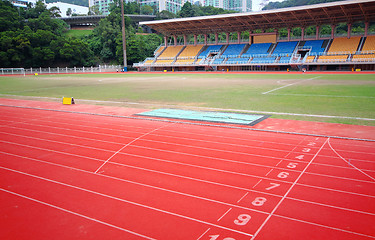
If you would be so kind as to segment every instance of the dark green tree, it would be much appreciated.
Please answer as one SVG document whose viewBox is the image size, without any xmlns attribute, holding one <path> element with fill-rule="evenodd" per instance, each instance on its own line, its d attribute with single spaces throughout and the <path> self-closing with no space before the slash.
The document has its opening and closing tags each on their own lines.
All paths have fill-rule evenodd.
<svg viewBox="0 0 375 240">
<path fill-rule="evenodd" d="M 21 18 L 17 10 L 10 2 L 6 1 L 0 1 L 0 32 L 11 30 L 15 30 L 21 26 Z"/>
<path fill-rule="evenodd" d="M 190 2 L 186 2 L 178 13 L 177 15 L 182 18 L 191 17 L 197 16 L 195 11 L 194 10 Z"/>
</svg>

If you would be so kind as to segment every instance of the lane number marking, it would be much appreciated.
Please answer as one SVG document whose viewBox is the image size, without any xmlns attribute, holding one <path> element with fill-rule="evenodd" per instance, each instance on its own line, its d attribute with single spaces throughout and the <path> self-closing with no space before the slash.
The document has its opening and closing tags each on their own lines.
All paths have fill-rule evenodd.
<svg viewBox="0 0 375 240">
<path fill-rule="evenodd" d="M 301 160 L 304 158 L 304 155 L 298 155 L 300 156 L 296 156 L 295 158 Z"/>
<path fill-rule="evenodd" d="M 266 189 L 266 190 L 270 190 L 280 186 L 280 184 L 274 183 L 270 183 L 271 186 L 267 188 Z"/>
<path fill-rule="evenodd" d="M 210 240 L 214 240 L 219 239 L 217 238 L 221 235 L 209 235 L 210 239 Z M 236 240 L 233 238 L 227 237 L 222 240 Z"/>
<path fill-rule="evenodd" d="M 257 197 L 252 203 L 252 205 L 257 206 L 262 206 L 267 200 L 266 198 L 262 197 Z"/>
<path fill-rule="evenodd" d="M 281 172 L 276 176 L 279 178 L 287 178 L 289 175 L 289 173 L 287 172 Z"/>
<path fill-rule="evenodd" d="M 290 163 L 286 166 L 289 168 L 296 168 L 298 165 L 298 163 Z"/>
<path fill-rule="evenodd" d="M 240 214 L 234 221 L 235 224 L 238 225 L 242 226 L 247 224 L 250 221 L 251 217 L 250 215 L 246 214 Z"/>
</svg>

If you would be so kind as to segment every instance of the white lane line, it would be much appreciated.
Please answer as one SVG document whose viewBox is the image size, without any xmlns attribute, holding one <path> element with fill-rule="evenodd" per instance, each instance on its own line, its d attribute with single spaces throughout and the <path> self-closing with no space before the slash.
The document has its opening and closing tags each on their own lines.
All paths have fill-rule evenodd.
<svg viewBox="0 0 375 240">
<path fill-rule="evenodd" d="M 375 178 L 369 175 L 363 171 L 352 164 L 344 158 L 331 146 L 330 141 L 328 141 L 329 148 L 330 147 L 333 151 L 333 152 L 337 155 L 348 164 L 353 167 L 353 168 L 357 170 L 374 181 L 375 183 Z"/>
<path fill-rule="evenodd" d="M 252 238 L 253 239 L 256 237 L 263 228 L 265 225 L 274 214 L 281 204 L 285 199 L 290 192 L 297 183 L 302 176 L 313 161 L 315 159 L 326 144 L 328 142 L 329 138 L 323 143 L 323 144 L 314 156 L 305 167 L 302 172 L 301 172 L 297 178 L 289 188 L 282 198 L 274 208 L 272 211 L 265 220 L 255 233 Z"/>
<path fill-rule="evenodd" d="M 243 199 L 250 193 L 248 192 L 247 192 L 236 202 L 238 203 Z"/>
<path fill-rule="evenodd" d="M 101 168 L 115 156 L 124 149 L 128 146 L 135 142 L 143 137 L 144 137 L 168 125 L 170 125 L 171 124 L 167 124 L 165 125 L 164 125 L 144 134 L 134 139 L 130 142 L 125 145 L 116 152 L 111 156 L 94 172 L 95 174 L 98 173 Z"/>
<path fill-rule="evenodd" d="M 61 182 L 46 178 L 27 173 L 20 171 L 0 166 L 0 168 L 9 171 L 24 175 L 35 178 L 50 182 L 67 187 L 79 190 L 100 196 L 115 200 L 129 204 L 145 208 L 151 210 L 174 216 L 203 224 L 211 226 L 230 231 L 238 233 L 244 235 L 248 236 L 252 236 L 252 234 L 229 228 L 215 224 L 202 220 L 186 216 L 176 213 L 164 210 L 154 207 L 149 206 L 144 204 L 138 203 L 113 196 L 91 190 L 76 186 Z"/>
<path fill-rule="evenodd" d="M 58 143 L 63 144 L 97 150 L 109 152 L 114 152 L 116 151 L 105 149 L 76 144 L 58 141 L 27 136 L 12 133 L 4 132 L 1 133 L 5 134 L 39 140 Z M 205 158 L 209 158 L 221 161 L 231 162 L 241 164 L 264 167 L 267 168 L 272 167 L 268 165 L 264 165 L 250 162 L 237 161 L 213 157 L 203 156 L 197 155 L 197 157 Z M 176 162 L 167 160 L 138 155 L 134 154 L 124 153 L 119 153 L 122 154 L 138 157 L 142 157 L 163 162 L 167 162 L 182 165 L 184 165 L 203 168 L 202 166 L 191 164 Z M 314 173 L 306 172 L 309 174 L 336 178 L 353 180 L 356 181 L 363 181 L 359 179 L 351 179 L 343 177 L 326 175 L 327 174 Z M 317 164 L 315 165 L 331 166 L 337 168 L 342 168 L 351 169 L 353 168 L 332 165 L 326 164 Z M 150 148 L 145 148 L 147 149 L 161 151 L 167 151 L 162 149 Z M 274 169 L 284 170 L 286 168 L 278 167 L 274 167 Z M 177 152 L 171 151 L 172 153 L 179 154 L 187 154 L 182 152 Z M 356 161 L 369 162 L 373 161 L 369 161 L 352 159 Z M 111 143 L 112 142 L 97 140 L 101 142 Z M 94 139 L 84 138 L 80 138 L 90 140 L 96 141 Z M 287 169 L 291 171 L 299 172 L 299 171 L 291 169 Z M 374 172 L 374 170 L 364 169 L 370 172 Z M 286 159 L 281 159 L 277 165 Z M 300 162 L 305 163 L 305 161 L 294 160 Z M 120 144 L 114 142 L 112 144 Z M 140 147 L 135 145 L 132 147 Z M 220 171 L 220 169 L 212 169 Z M 54 134 L 57 135 L 63 135 L 61 134 Z M 36 132 L 41 132 L 40 130 Z M 350 151 L 354 153 L 356 152 Z M 64 135 L 67 136 L 69 135 Z M 141 147 L 144 148 L 146 147 Z M 323 156 L 325 155 L 320 155 Z M 206 168 L 209 169 L 211 168 Z"/>
<path fill-rule="evenodd" d="M 230 185 L 225 184 L 211 181 L 195 178 L 185 176 L 174 174 L 158 171 L 153 170 L 144 168 L 141 168 L 129 165 L 117 163 L 115 162 L 110 162 L 113 164 L 130 168 L 134 168 L 139 169 L 146 171 L 159 173 L 164 175 L 168 175 L 176 177 L 181 178 L 187 179 L 200 182 L 221 186 L 247 191 L 253 191 L 259 193 L 265 193 L 260 191 L 259 191 L 241 187 Z M 47 149 L 21 144 L 9 142 L 0 140 L 0 142 L 2 142 L 19 146 L 30 148 L 52 152 L 65 155 L 88 159 L 96 161 L 101 161 L 101 162 L 105 161 L 95 158 L 61 152 Z M 375 197 L 375 196 L 352 192 L 334 189 L 317 186 L 306 184 L 299 183 L 298 185 L 309 187 L 337 192 L 345 193 L 354 195 L 370 197 Z M 290 184 L 292 182 L 277 180 L 278 182 L 282 182 Z M 258 183 L 253 186 L 254 189 L 256 185 L 257 185 L 263 180 L 261 179 L 260 179 Z M 269 194 L 275 196 L 280 196 L 273 194 Z M 359 181 L 360 182 L 368 182 L 366 181 Z M 256 178 L 260 178 L 259 176 L 256 176 Z M 354 180 L 357 181 L 359 180 L 352 179 Z M 266 178 L 264 179 L 268 179 L 270 178 Z M 374 182 L 369 182 L 372 183 Z"/>
<path fill-rule="evenodd" d="M 108 175 L 97 174 L 100 176 L 111 179 L 129 183 L 159 190 L 177 194 L 179 195 L 186 196 L 203 200 L 210 202 L 217 203 L 228 206 L 234 208 L 238 208 L 246 210 L 253 211 L 261 213 L 268 214 L 269 213 L 241 206 L 215 200 L 186 193 L 176 191 L 155 186 L 141 183 Z M 95 174 L 93 172 L 75 168 L 55 163 L 47 162 L 42 160 L 31 158 L 3 152 L 0 151 L 1 153 L 21 158 L 46 164 L 60 167 L 74 170 L 80 172 L 91 174 Z M 349 211 L 361 213 L 371 215 L 375 215 L 374 213 L 365 212 L 357 210 L 339 207 L 320 203 L 316 202 L 298 199 L 297 198 L 287 197 L 287 199 L 304 202 L 327 207 Z M 251 192 L 262 193 L 266 195 L 274 196 L 279 197 L 283 197 L 280 195 L 272 194 L 264 192 L 254 191 L 256 190 L 250 190 Z M 250 193 L 248 191 L 238 202 L 242 200 L 246 196 Z M 275 214 L 275 216 L 283 217 L 285 216 Z M 371 196 L 364 196 L 367 197 L 373 197 Z M 297 221 L 299 219 L 294 219 Z"/>
<path fill-rule="evenodd" d="M 215 141 L 199 140 L 201 139 L 194 138 L 176 137 L 167 135 L 167 137 L 173 138 L 184 139 L 206 142 L 211 142 L 216 143 Z M 240 140 L 253 141 L 259 141 L 256 139 L 250 139 L 236 138 L 225 136 L 221 136 L 221 138 L 236 139 Z M 88 131 L 79 130 L 68 128 L 56 127 L 50 126 L 48 127 L 53 128 L 65 130 L 71 130 L 81 132 L 86 132 Z M 216 135 L 202 134 L 198 133 L 194 133 L 195 136 L 216 137 L 218 136 Z M 116 130 L 112 128 L 94 127 L 93 128 L 112 130 L 111 131 Z M 23 123 L 26 124 L 38 126 L 45 127 L 47 126 L 29 123 Z M 180 131 L 166 130 L 165 131 L 170 132 L 174 132 L 183 133 Z M 270 142 L 272 141 L 265 141 L 268 143 L 273 143 L 271 144 L 279 143 L 279 141 L 275 142 L 276 141 Z M 124 126 L 129 127 L 136 128 L 140 128 L 142 127 L 124 125 Z M 105 134 L 103 133 L 102 135 L 114 136 L 118 136 L 119 137 L 118 135 Z M 166 136 L 163 134 L 161 135 L 157 134 L 152 134 L 150 135 L 159 136 Z M 79 125 L 77 126 L 87 127 L 87 125 Z M 186 134 L 191 134 L 191 132 L 183 132 Z M 218 143 L 229 144 L 229 143 L 222 142 L 218 142 Z M 281 144 L 284 145 L 295 145 L 293 144 Z M 90 132 L 90 133 L 94 134 L 98 134 L 95 132 Z M 279 138 L 282 139 L 290 139 L 288 138 Z M 236 146 L 238 144 L 232 144 Z M 49 122 L 53 122 L 51 121 L 46 121 Z M 18 127 L 14 127 L 12 128 L 16 128 Z M 124 132 L 128 132 L 130 131 L 126 131 Z M 142 132 L 138 132 L 136 133 L 140 133 Z M 150 141 L 152 140 L 147 140 Z M 353 145 L 352 143 L 351 146 Z M 238 145 L 241 146 L 243 145 Z"/>
<path fill-rule="evenodd" d="M 231 208 L 230 208 L 216 221 L 218 222 L 227 214 L 233 209 Z"/>
<path fill-rule="evenodd" d="M 199 240 L 212 228 L 208 228 L 202 235 L 201 234 L 199 238 L 196 239 Z"/>
<path fill-rule="evenodd" d="M 12 128 L 34 132 L 43 133 L 59 136 L 81 139 L 97 142 L 111 143 L 112 144 L 121 145 L 121 143 L 101 140 L 90 138 L 80 137 L 63 134 L 42 131 L 17 127 L 9 127 Z M 16 134 L 5 132 L 2 133 L 6 134 L 34 139 L 38 139 L 46 141 L 57 142 L 63 144 L 68 144 L 81 147 L 93 148 L 94 149 L 106 151 L 110 152 L 114 152 L 115 151 L 105 149 L 95 148 L 88 146 L 84 145 L 72 144 L 64 142 L 32 137 Z M 227 161 L 237 163 L 258 166 L 265 167 L 269 167 L 268 165 L 264 165 L 250 162 L 235 161 L 223 159 L 217 159 L 220 160 Z M 317 165 L 328 166 L 338 168 L 352 169 L 352 167 L 340 166 L 333 165 L 320 163 L 314 163 Z M 346 152 L 357 153 L 364 153 L 369 154 L 366 152 L 350 151 L 342 150 Z M 351 160 L 356 161 L 367 162 L 371 162 L 373 161 L 361 160 L 352 158 L 354 159 Z M 374 172 L 374 170 L 368 169 L 363 169 L 370 172 Z M 295 161 L 305 163 L 305 161 L 293 160 Z M 321 175 L 322 174 L 312 173 L 308 173 L 311 174 Z M 176 154 L 182 154 L 184 153 L 176 152 Z M 128 154 L 134 156 L 139 156 L 132 154 Z M 284 160 L 282 159 L 281 159 L 279 163 L 280 163 Z M 283 168 L 278 168 L 278 167 L 275 169 L 285 169 Z M 150 134 L 153 135 L 158 135 L 156 134 Z M 375 153 L 371 153 L 371 154 L 375 154 Z M 278 166 L 279 164 L 275 165 Z M 67 130 L 69 129 L 64 129 Z M 159 135 L 162 136 L 164 135 Z M 325 155 L 320 155 L 323 156 Z"/>
<path fill-rule="evenodd" d="M 252 188 L 254 189 L 263 179 L 260 179 Z"/>
<path fill-rule="evenodd" d="M 312 79 L 320 78 L 320 76 L 311 78 L 307 79 L 301 80 L 300 81 L 285 85 L 271 90 L 266 92 L 261 93 L 263 94 L 267 94 L 275 91 L 281 89 L 297 84 L 307 81 L 314 80 Z"/>
<path fill-rule="evenodd" d="M 168 189 L 143 183 L 137 182 L 130 180 L 103 174 L 96 174 L 98 176 L 132 184 L 140 186 L 159 190 L 180 195 L 198 199 L 214 203 L 216 203 L 220 204 L 234 208 L 238 208 L 251 211 L 268 214 L 267 212 L 262 211 L 229 203 L 203 197 L 196 195 L 191 194 Z M 14 154 L 7 153 L 0 151 L 0 154 L 4 154 L 33 161 L 38 162 L 45 164 L 56 166 L 73 170 L 80 172 L 91 174 L 95 174 L 92 171 L 89 171 L 59 164 L 55 163 L 53 163 L 42 160 L 32 158 L 21 156 Z M 265 193 L 267 195 L 282 197 L 277 195 Z M 256 191 L 252 191 L 252 192 L 261 193 L 261 192 Z M 247 195 L 246 193 L 244 197 Z"/>
<path fill-rule="evenodd" d="M 360 236 L 362 236 L 370 238 L 375 239 L 375 236 L 372 236 L 361 233 L 349 231 L 345 229 L 342 229 L 325 225 L 320 224 L 307 221 L 293 218 L 288 217 L 284 216 L 280 216 L 276 214 L 273 216 L 277 216 L 280 217 L 294 221 L 300 222 L 312 225 L 317 226 L 324 228 L 330 229 L 343 232 L 352 234 Z M 255 237 L 251 238 L 254 239 L 254 238 Z"/>
<path fill-rule="evenodd" d="M 155 240 L 155 239 L 127 229 L 108 223 L 91 217 L 75 212 L 65 209 L 61 207 L 38 200 L 21 194 L 17 193 L 1 188 L 0 189 L 1 191 L 14 195 L 45 205 L 74 215 L 93 221 L 110 227 L 126 232 L 130 233 L 137 236 L 142 237 L 146 239 Z"/>
</svg>

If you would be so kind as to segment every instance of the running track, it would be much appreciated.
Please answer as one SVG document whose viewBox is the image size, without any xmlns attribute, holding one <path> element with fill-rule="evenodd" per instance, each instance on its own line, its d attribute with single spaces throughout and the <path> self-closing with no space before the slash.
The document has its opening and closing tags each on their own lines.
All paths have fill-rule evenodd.
<svg viewBox="0 0 375 240">
<path fill-rule="evenodd" d="M 227 240 L 254 239 L 258 240 L 311 239 L 375 239 L 375 142 L 247 130 L 125 118 L 17 107 L 1 105 L 0 110 L 0 239 L 160 239 Z M 48 104 L 40 102 L 39 107 Z"/>
</svg>

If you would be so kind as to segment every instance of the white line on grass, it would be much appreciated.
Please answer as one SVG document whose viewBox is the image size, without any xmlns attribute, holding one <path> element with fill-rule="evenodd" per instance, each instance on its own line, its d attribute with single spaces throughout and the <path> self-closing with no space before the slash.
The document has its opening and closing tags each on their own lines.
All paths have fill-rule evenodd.
<svg viewBox="0 0 375 240">
<path fill-rule="evenodd" d="M 295 96 L 312 97 L 324 97 L 341 98 L 371 98 L 375 98 L 375 97 L 367 96 L 343 96 L 327 95 L 323 95 L 307 94 L 282 94 L 274 93 L 270 95 L 281 96 Z"/>
<path fill-rule="evenodd" d="M 312 79 L 320 78 L 320 76 L 316 77 L 303 80 L 289 84 L 276 88 L 266 92 L 261 93 L 263 94 L 267 94 L 275 91 L 281 89 L 294 85 L 300 83 L 307 81 L 314 80 Z"/>
</svg>

